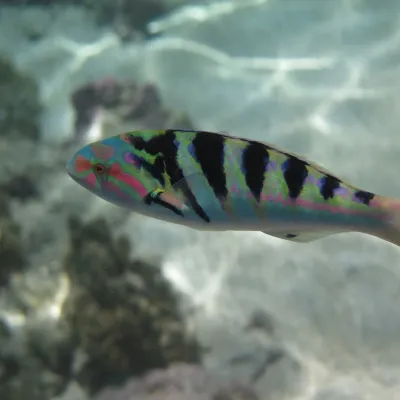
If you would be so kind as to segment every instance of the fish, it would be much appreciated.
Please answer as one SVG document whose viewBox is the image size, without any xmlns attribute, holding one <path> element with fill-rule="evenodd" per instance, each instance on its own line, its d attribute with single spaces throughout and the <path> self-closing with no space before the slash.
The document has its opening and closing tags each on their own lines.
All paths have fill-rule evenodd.
<svg viewBox="0 0 400 400">
<path fill-rule="evenodd" d="M 203 231 L 259 231 L 276 238 L 299 243 L 307 243 L 336 234 L 356 232 L 374 236 L 400 247 L 400 200 L 360 189 L 336 176 L 321 166 L 301 156 L 265 142 L 234 136 L 227 133 L 193 130 L 166 129 L 162 130 L 138 130 L 124 133 L 87 144 L 76 152 L 66 164 L 67 173 L 77 183 L 103 200 L 145 216 Z"/>
</svg>

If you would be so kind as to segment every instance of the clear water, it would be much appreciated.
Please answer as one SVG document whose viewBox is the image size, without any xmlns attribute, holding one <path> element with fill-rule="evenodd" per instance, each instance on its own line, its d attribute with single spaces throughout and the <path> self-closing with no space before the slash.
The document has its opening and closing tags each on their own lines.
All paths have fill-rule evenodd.
<svg viewBox="0 0 400 400">
<path fill-rule="evenodd" d="M 299 399 L 310 400 L 397 399 L 400 395 L 400 280 L 399 249 L 382 241 L 358 234 L 339 235 L 306 245 L 290 244 L 259 233 L 202 233 L 128 213 L 98 199 L 74 183 L 64 172 L 65 161 L 81 144 L 96 138 L 139 128 L 192 127 L 205 130 L 227 131 L 240 136 L 265 140 L 306 156 L 355 184 L 383 195 L 400 196 L 397 168 L 400 152 L 398 125 L 400 74 L 399 1 L 323 0 L 255 0 L 219 1 L 143 0 L 67 2 L 61 0 L 50 5 L 43 1 L 0 2 L 0 399 L 125 399 L 217 399 L 223 390 L 228 399 L 256 399 Z M 264 329 L 244 329 L 254 317 Z"/>
</svg>

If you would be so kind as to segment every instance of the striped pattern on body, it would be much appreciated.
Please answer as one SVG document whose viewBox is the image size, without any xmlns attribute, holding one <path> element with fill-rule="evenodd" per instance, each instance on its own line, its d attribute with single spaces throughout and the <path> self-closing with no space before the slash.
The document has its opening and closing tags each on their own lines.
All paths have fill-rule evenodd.
<svg viewBox="0 0 400 400">
<path fill-rule="evenodd" d="M 328 220 L 334 223 L 363 222 L 366 214 L 371 215 L 371 209 L 374 205 L 374 194 L 360 190 L 344 182 L 319 166 L 291 153 L 279 149 L 266 143 L 228 136 L 212 132 L 177 130 L 164 130 L 162 131 L 143 131 L 122 134 L 122 138 L 132 144 L 136 153 L 149 163 L 164 165 L 165 180 L 164 189 L 180 183 L 185 196 L 196 214 L 205 222 L 248 221 L 263 218 L 269 221 L 287 219 L 315 222 L 324 222 Z M 200 194 L 190 187 L 190 178 L 195 175 L 202 185 L 208 188 L 207 193 Z M 205 202 L 215 206 L 209 208 Z"/>
</svg>

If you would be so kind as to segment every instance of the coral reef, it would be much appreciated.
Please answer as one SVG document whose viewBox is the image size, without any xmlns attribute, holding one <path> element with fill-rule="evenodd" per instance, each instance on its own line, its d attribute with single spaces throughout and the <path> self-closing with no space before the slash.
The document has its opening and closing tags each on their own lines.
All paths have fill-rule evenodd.
<svg viewBox="0 0 400 400">
<path fill-rule="evenodd" d="M 46 400 L 61 392 L 69 381 L 73 350 L 69 328 L 59 316 L 57 310 L 59 301 L 63 299 L 66 293 L 65 286 L 66 280 L 58 263 L 29 269 L 23 274 L 10 276 L 8 284 L 0 292 L 1 303 L 0 320 L 0 398 L 13 400 L 32 399 Z"/>
<path fill-rule="evenodd" d="M 12 274 L 20 272 L 26 267 L 27 261 L 23 251 L 21 227 L 14 218 L 11 208 L 11 200 L 25 201 L 39 194 L 32 175 L 22 173 L 20 166 L 26 160 L 16 163 L 16 154 L 10 156 L 16 140 L 26 140 L 35 143 L 39 136 L 39 120 L 42 110 L 37 86 L 34 80 L 18 71 L 15 66 L 4 58 L 0 58 L 0 164 L 3 172 L 0 177 L 0 287 L 6 284 Z"/>
<path fill-rule="evenodd" d="M 5 192 L 0 189 L 0 287 L 7 283 L 10 275 L 16 272 L 20 272 L 26 265 L 26 261 L 23 252 L 21 241 L 21 227 L 13 220 L 9 206 L 8 197 Z"/>
<path fill-rule="evenodd" d="M 117 1 L 101 0 L 5 0 L 0 0 L 0 4 L 12 5 L 37 6 L 71 5 L 72 4 L 86 7 L 93 13 L 99 24 L 111 26 L 122 38 L 127 39 L 131 38 L 136 32 L 147 35 L 147 24 L 153 20 L 162 16 L 180 5 L 184 4 L 184 0 L 121 0 Z"/>
<path fill-rule="evenodd" d="M 15 400 L 28 398 L 46 400 L 63 392 L 69 383 L 76 380 L 87 394 L 95 393 L 105 386 L 122 383 L 130 377 L 140 375 L 154 368 L 163 368 L 176 361 L 199 362 L 203 350 L 187 331 L 180 314 L 177 299 L 171 288 L 162 276 L 158 265 L 130 258 L 131 249 L 126 237 L 115 240 L 104 220 L 100 219 L 85 223 L 72 216 L 70 223 L 70 245 L 64 263 L 55 263 L 31 269 L 21 276 L 11 276 L 9 284 L 1 292 L 2 310 L 0 317 L 0 397 Z"/>
<path fill-rule="evenodd" d="M 179 114 L 168 109 L 163 105 L 157 88 L 152 84 L 139 85 L 132 82 L 120 82 L 113 78 L 107 78 L 102 80 L 91 82 L 77 89 L 72 96 L 72 101 L 75 111 L 75 135 L 79 139 L 89 132 L 92 125 L 100 121 L 101 131 L 106 131 L 108 136 L 130 130 L 141 129 L 160 129 L 166 126 L 171 126 L 184 129 L 194 129 L 193 125 L 186 115 Z"/>
<path fill-rule="evenodd" d="M 84 225 L 78 218 L 70 218 L 71 238 L 70 249 L 64 264 L 72 285 L 72 291 L 64 306 L 65 316 L 74 333 L 77 346 L 82 349 L 86 357 L 77 374 L 78 381 L 92 393 L 98 391 L 104 384 L 120 383 L 129 377 L 142 374 L 150 369 L 164 367 L 175 361 L 197 362 L 201 357 L 201 349 L 195 340 L 186 333 L 185 325 L 179 314 L 177 299 L 170 286 L 162 276 L 159 266 L 150 264 L 140 260 L 130 260 L 130 247 L 126 238 L 114 239 L 104 220 L 99 219 Z"/>
<path fill-rule="evenodd" d="M 23 201 L 30 199 L 39 195 L 39 191 L 34 181 L 34 174 L 15 174 L 10 177 L 0 184 L 0 191 L 6 193 L 9 197 Z"/>
<path fill-rule="evenodd" d="M 183 1 L 172 0 L 124 0 L 117 2 L 111 2 L 107 0 L 100 1 L 96 0 L 86 0 L 86 5 L 92 9 L 97 16 L 99 23 L 111 25 L 120 35 L 123 39 L 130 39 L 134 30 L 142 33 L 147 34 L 147 24 L 156 18 L 162 16 Z"/>
<path fill-rule="evenodd" d="M 131 256 L 135 252 L 126 238 L 115 239 L 110 226 L 102 219 L 86 223 L 73 217 L 67 225 L 64 220 L 80 201 L 78 186 L 73 186 L 65 197 L 60 184 L 66 180 L 64 166 L 71 150 L 68 145 L 50 146 L 41 140 L 39 122 L 42 108 L 35 82 L 17 71 L 8 61 L 0 59 L 0 89 L 4 95 L 0 101 L 0 112 L 6 116 L 0 120 L 0 164 L 5 172 L 0 178 L 0 398 L 14 400 L 31 399 L 49 400 L 57 396 L 68 396 L 66 389 L 74 385 L 79 392 L 89 396 L 106 386 L 123 384 L 126 380 L 157 368 L 166 368 L 175 361 L 195 363 L 200 361 L 203 350 L 187 330 L 179 309 L 177 296 L 161 273 L 159 262 L 147 262 Z M 88 138 L 88 131 L 101 114 L 102 129 L 108 135 L 134 129 L 162 128 L 166 126 L 192 127 L 190 120 L 164 107 L 154 84 L 141 85 L 123 82 L 112 78 L 89 83 L 79 88 L 73 97 L 77 118 L 77 132 L 72 144 Z M 66 251 L 66 259 L 60 260 L 60 251 Z M 62 207 L 56 200 L 62 199 Z"/>
<path fill-rule="evenodd" d="M 15 67 L 4 58 L 0 58 L 0 130 L 0 136 L 23 136 L 34 139 L 39 138 L 39 130 L 38 123 L 41 111 L 41 107 L 39 99 L 38 88 L 34 80 L 18 71 Z"/>
<path fill-rule="evenodd" d="M 245 385 L 215 377 L 215 376 L 207 372 L 200 366 L 184 364 L 176 364 L 170 366 L 168 369 L 152 371 L 140 379 L 131 379 L 123 388 L 108 388 L 101 392 L 94 400 L 163 400 L 168 398 L 176 400 L 259 400 L 259 397 L 253 389 Z"/>
</svg>

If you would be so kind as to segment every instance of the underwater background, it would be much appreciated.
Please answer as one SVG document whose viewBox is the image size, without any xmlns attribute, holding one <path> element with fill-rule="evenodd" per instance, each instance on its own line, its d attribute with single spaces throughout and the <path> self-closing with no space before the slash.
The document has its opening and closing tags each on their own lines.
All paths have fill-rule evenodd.
<svg viewBox="0 0 400 400">
<path fill-rule="evenodd" d="M 361 234 L 342 234 L 305 245 L 282 241 L 257 232 L 199 232 L 137 215 L 110 205 L 74 183 L 66 174 L 65 163 L 74 151 L 89 141 L 135 129 L 187 128 L 229 132 L 239 136 L 267 141 L 304 155 L 361 188 L 400 198 L 400 2 L 396 0 L 69 0 L 0 0 L 0 400 L 339 400 L 400 399 L 400 250 L 384 241 Z"/>
</svg>

